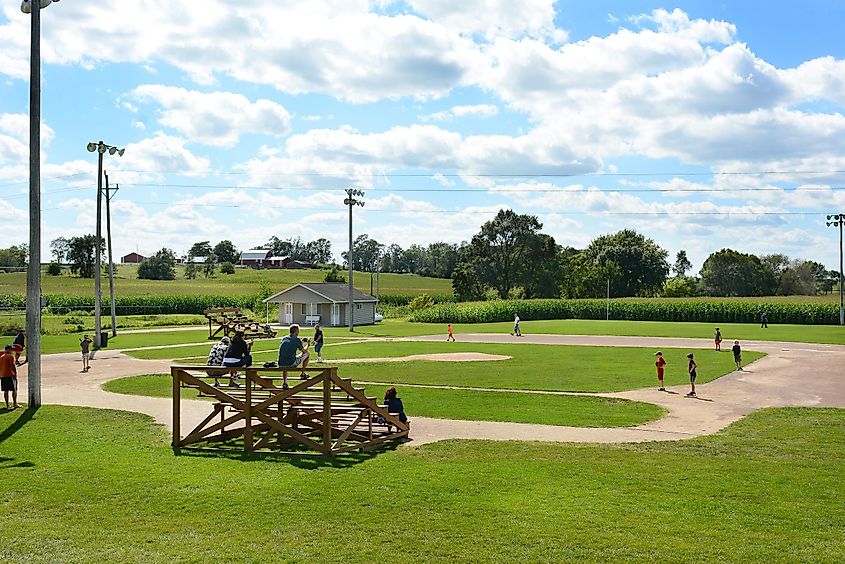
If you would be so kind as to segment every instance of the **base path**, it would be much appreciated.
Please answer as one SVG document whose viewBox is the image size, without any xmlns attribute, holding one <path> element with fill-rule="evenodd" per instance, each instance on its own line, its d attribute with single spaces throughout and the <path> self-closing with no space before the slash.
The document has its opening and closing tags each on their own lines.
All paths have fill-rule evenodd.
<svg viewBox="0 0 845 564">
<path fill-rule="evenodd" d="M 666 393 L 650 388 L 615 393 L 579 394 L 621 398 L 651 403 L 664 407 L 669 415 L 657 421 L 631 428 L 588 428 L 512 423 L 436 419 L 412 417 L 411 444 L 416 445 L 447 439 L 530 440 L 561 442 L 598 442 L 602 443 L 684 439 L 714 433 L 759 408 L 796 406 L 845 408 L 845 346 L 757 341 L 742 341 L 743 349 L 764 352 L 768 354 L 741 372 L 733 372 L 711 382 L 697 385 L 698 398 L 684 398 L 688 385 L 672 387 Z M 134 359 L 117 351 L 99 351 L 89 373 L 82 373 L 79 353 L 48 355 L 42 359 L 43 373 L 42 390 L 44 403 L 118 409 L 146 413 L 163 425 L 171 426 L 172 405 L 170 398 L 153 398 L 110 393 L 102 390 L 101 385 L 108 380 L 133 375 L 169 372 L 171 361 Z M 555 335 L 534 335 L 515 337 L 505 334 L 459 334 L 460 342 L 630 347 L 708 349 L 713 346 L 710 339 Z M 190 431 L 209 411 L 208 401 L 182 401 L 183 432 Z M 20 398 L 26 400 L 26 369 L 26 365 L 19 368 Z M 390 340 L 442 341 L 441 335 Z"/>
</svg>

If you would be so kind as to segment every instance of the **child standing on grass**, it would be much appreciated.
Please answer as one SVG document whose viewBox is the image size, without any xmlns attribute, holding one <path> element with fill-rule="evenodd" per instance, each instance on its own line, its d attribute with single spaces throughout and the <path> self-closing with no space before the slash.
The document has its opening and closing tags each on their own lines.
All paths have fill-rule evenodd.
<svg viewBox="0 0 845 564">
<path fill-rule="evenodd" d="M 688 368 L 690 380 L 691 390 L 685 397 L 696 397 L 695 387 L 696 373 L 697 366 L 694 360 L 694 355 L 691 353 L 686 356 L 689 360 Z"/>
<path fill-rule="evenodd" d="M 715 330 L 714 340 L 715 344 L 715 349 L 718 353 L 721 350 L 720 345 L 722 341 L 722 336 L 719 328 L 717 327 Z"/>
<path fill-rule="evenodd" d="M 447 331 L 448 336 L 447 337 L 447 342 L 452 341 L 454 343 L 455 339 L 453 335 L 453 329 L 451 324 L 448 324 Z"/>
<path fill-rule="evenodd" d="M 324 362 L 321 352 L 323 346 L 324 340 L 323 333 L 318 323 L 315 326 L 315 333 L 313 339 L 313 341 L 318 358 L 317 359 L 318 364 Z"/>
<path fill-rule="evenodd" d="M 87 335 L 84 335 L 80 342 L 81 351 L 83 364 L 83 368 L 82 372 L 88 372 L 90 367 L 89 358 L 90 360 L 90 347 L 93 342 L 91 338 Z"/>
<path fill-rule="evenodd" d="M 24 364 L 27 361 L 20 361 L 20 357 L 25 348 L 25 331 L 22 329 L 20 329 L 13 343 L 12 348 L 13 346 L 15 364 L 19 366 Z"/>
<path fill-rule="evenodd" d="M 12 395 L 13 405 L 12 409 L 17 409 L 19 406 L 17 402 L 17 382 L 16 363 L 12 352 L 14 348 L 10 345 L 5 345 L 4 350 L 0 355 L 0 389 L 2 389 L 7 410 L 10 409 L 9 398 L 10 391 Z"/>
<path fill-rule="evenodd" d="M 741 348 L 738 340 L 736 340 L 733 345 L 732 350 L 734 358 L 734 361 L 736 365 L 736 370 L 743 371 L 741 360 Z"/>
<path fill-rule="evenodd" d="M 666 362 L 660 350 L 655 353 L 656 359 L 655 363 L 657 371 L 657 377 L 659 381 L 659 391 L 665 391 L 664 382 L 664 369 Z"/>
</svg>

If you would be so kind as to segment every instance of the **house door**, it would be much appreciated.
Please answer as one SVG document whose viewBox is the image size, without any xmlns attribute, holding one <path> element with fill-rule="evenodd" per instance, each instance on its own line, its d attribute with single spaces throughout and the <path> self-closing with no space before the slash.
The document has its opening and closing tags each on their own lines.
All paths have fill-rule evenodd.
<svg viewBox="0 0 845 564">
<path fill-rule="evenodd" d="M 285 324 L 289 325 L 293 323 L 293 303 L 285 303 L 285 308 L 284 310 L 285 314 L 284 321 L 285 319 Z"/>
<path fill-rule="evenodd" d="M 340 325 L 340 308 L 339 304 L 334 303 L 336 304 L 332 304 L 331 315 L 331 322 L 332 326 L 336 326 Z"/>
</svg>

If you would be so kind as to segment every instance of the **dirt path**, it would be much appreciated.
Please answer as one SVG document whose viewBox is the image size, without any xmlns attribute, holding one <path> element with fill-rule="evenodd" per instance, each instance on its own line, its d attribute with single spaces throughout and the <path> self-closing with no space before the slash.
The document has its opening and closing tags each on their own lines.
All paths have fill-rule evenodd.
<svg viewBox="0 0 845 564">
<path fill-rule="evenodd" d="M 845 346 L 833 345 L 745 341 L 742 348 L 765 352 L 768 356 L 754 363 L 745 372 L 734 372 L 714 381 L 697 386 L 699 399 L 684 398 L 688 386 L 676 386 L 663 393 L 651 388 L 597 395 L 642 401 L 659 405 L 667 409 L 669 415 L 657 421 L 632 428 L 584 428 L 529 424 L 448 420 L 412 417 L 412 444 L 417 445 L 447 439 L 534 440 L 561 442 L 630 442 L 656 440 L 674 440 L 714 433 L 751 412 L 764 407 L 808 406 L 845 408 Z M 134 359 L 117 351 L 100 351 L 90 373 L 80 374 L 81 362 L 78 353 L 48 355 L 43 358 L 43 403 L 121 409 L 145 413 L 168 427 L 171 423 L 171 401 L 167 398 L 151 398 L 109 393 L 102 390 L 101 385 L 108 380 L 132 375 L 169 372 L 170 361 Z M 520 338 L 494 334 L 462 334 L 457 337 L 463 342 L 564 345 L 619 346 L 703 349 L 713 345 L 708 339 L 549 335 L 531 335 Z M 208 413 L 208 402 L 185 401 L 182 408 L 184 432 L 189 430 Z M 19 368 L 22 400 L 26 397 L 26 366 Z M 442 335 L 391 340 L 426 341 L 441 342 Z"/>
</svg>

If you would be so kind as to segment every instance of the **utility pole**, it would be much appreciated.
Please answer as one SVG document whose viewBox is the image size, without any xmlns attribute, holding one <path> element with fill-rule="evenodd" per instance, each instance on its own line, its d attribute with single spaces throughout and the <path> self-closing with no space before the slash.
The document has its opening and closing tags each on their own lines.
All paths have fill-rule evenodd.
<svg viewBox="0 0 845 564">
<path fill-rule="evenodd" d="M 839 313 L 840 325 L 845 325 L 845 299 L 843 299 L 843 281 L 845 278 L 843 275 L 843 225 L 845 225 L 845 213 L 841 213 L 839 214 L 827 215 L 827 220 L 826 225 L 829 227 L 839 227 L 840 240 L 839 243 L 840 249 L 839 256 L 840 260 L 839 277 L 839 290 L 840 304 Z"/>
<path fill-rule="evenodd" d="M 101 347 L 101 317 L 102 293 L 101 283 L 102 225 L 103 168 L 103 157 L 107 150 L 110 155 L 118 154 L 122 157 L 126 149 L 108 145 L 102 141 L 88 143 L 87 150 L 98 153 L 98 167 L 96 217 L 95 252 L 95 323 L 94 346 L 96 350 Z"/>
<path fill-rule="evenodd" d="M 348 297 L 347 314 L 349 331 L 354 332 L 354 326 L 353 273 L 353 231 L 352 227 L 353 215 L 352 210 L 354 205 L 364 206 L 364 202 L 360 200 L 356 200 L 353 196 L 358 196 L 362 197 L 366 194 L 360 190 L 350 188 L 345 190 L 348 197 L 343 201 L 349 208 L 349 244 L 347 260 L 348 264 Z"/>
<path fill-rule="evenodd" d="M 116 312 L 113 271 L 113 260 L 111 232 L 110 213 L 110 204 L 113 194 L 110 190 L 109 183 L 108 174 L 105 172 L 106 208 L 106 222 L 109 274 L 110 305 L 111 315 L 112 337 L 117 336 L 116 327 Z M 118 184 L 113 192 L 115 193 L 120 189 Z"/>
<path fill-rule="evenodd" d="M 606 314 L 606 320 L 609 320 L 609 316 L 610 296 L 610 280 L 608 277 L 607 282 L 607 287 Z"/>
</svg>

